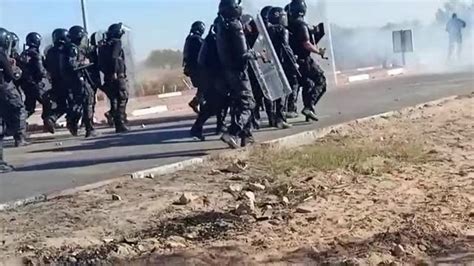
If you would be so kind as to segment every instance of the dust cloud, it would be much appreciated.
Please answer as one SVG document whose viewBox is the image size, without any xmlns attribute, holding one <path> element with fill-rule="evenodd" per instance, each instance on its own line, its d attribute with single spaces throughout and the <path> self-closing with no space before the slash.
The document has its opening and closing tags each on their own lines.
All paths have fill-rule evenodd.
<svg viewBox="0 0 474 266">
<path fill-rule="evenodd" d="M 460 71 L 473 71 L 474 59 L 474 7 L 474 1 L 469 0 L 452 0 L 444 4 L 440 4 L 438 13 L 433 13 L 431 21 L 423 23 L 416 19 L 412 21 L 397 21 L 387 21 L 377 26 L 361 27 L 354 25 L 349 27 L 340 25 L 337 19 L 328 14 L 328 0 L 307 0 L 308 10 L 306 18 L 309 24 L 314 25 L 324 21 L 328 32 L 327 25 L 331 25 L 330 29 L 332 37 L 336 70 L 341 71 L 347 71 L 374 66 L 387 68 L 391 68 L 403 66 L 402 55 L 393 51 L 392 32 L 400 30 L 412 30 L 413 34 L 414 52 L 406 54 L 406 67 L 422 73 Z M 467 26 L 463 31 L 463 44 L 461 56 L 457 58 L 448 59 L 448 50 L 449 42 L 446 30 L 446 24 L 453 12 L 457 12 L 460 18 L 466 21 Z M 260 9 L 267 5 L 274 5 L 285 6 L 289 1 L 244 0 L 243 4 L 245 13 L 254 15 L 258 14 Z M 326 71 L 332 72 L 331 61 L 318 60 Z M 330 53 L 329 33 L 321 42 L 320 46 L 327 47 Z M 379 12 L 392 12 L 388 9 Z"/>
</svg>

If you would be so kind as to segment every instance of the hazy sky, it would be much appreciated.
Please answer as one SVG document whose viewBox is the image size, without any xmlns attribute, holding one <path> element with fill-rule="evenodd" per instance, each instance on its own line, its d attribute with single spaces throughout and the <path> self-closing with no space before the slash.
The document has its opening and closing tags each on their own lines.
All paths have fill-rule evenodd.
<svg viewBox="0 0 474 266">
<path fill-rule="evenodd" d="M 217 11 L 218 0 L 86 0 L 87 4 L 90 32 L 106 28 L 112 23 L 121 21 L 133 28 L 133 33 L 135 50 L 139 59 L 144 59 L 153 48 L 177 48 L 181 49 L 191 23 L 196 20 L 202 20 L 209 24 L 213 19 Z M 393 22 L 417 19 L 425 23 L 433 22 L 436 9 L 442 6 L 444 0 L 327 0 L 328 10 L 332 22 L 346 26 L 375 26 Z M 17 33 L 22 40 L 28 32 L 36 31 L 42 34 L 49 34 L 54 28 L 63 27 L 68 28 L 73 25 L 82 23 L 80 0 L 0 0 L 0 26 Z M 284 6 L 290 0 L 247 0 L 251 6 L 262 7 L 267 4 Z M 317 2 L 317 0 L 307 0 L 307 2 Z"/>
</svg>

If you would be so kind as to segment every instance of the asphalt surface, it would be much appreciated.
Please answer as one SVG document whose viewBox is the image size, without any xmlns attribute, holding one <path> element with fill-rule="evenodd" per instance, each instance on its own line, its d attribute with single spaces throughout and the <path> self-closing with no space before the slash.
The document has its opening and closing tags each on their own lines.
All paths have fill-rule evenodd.
<svg viewBox="0 0 474 266">
<path fill-rule="evenodd" d="M 0 203 L 6 202 L 46 193 L 51 193 L 116 177 L 134 172 L 209 154 L 228 148 L 212 134 L 213 130 L 212 120 L 206 131 L 210 134 L 206 142 L 193 141 L 187 132 L 194 121 L 188 120 L 179 122 L 151 125 L 145 128 L 135 128 L 132 133 L 124 135 L 113 135 L 110 130 L 102 130 L 102 136 L 87 141 L 82 138 L 60 137 L 51 137 L 34 140 L 34 145 L 22 148 L 7 148 L 5 156 L 9 162 L 17 168 L 16 172 L 0 175 Z M 374 81 L 347 86 L 328 92 L 318 106 L 317 111 L 322 121 L 310 124 L 296 120 L 292 129 L 282 131 L 265 128 L 256 133 L 256 141 L 264 141 L 336 124 L 433 100 L 452 95 L 474 93 L 474 72 L 467 73 L 438 74 L 418 76 L 408 76 L 392 79 Z"/>
</svg>

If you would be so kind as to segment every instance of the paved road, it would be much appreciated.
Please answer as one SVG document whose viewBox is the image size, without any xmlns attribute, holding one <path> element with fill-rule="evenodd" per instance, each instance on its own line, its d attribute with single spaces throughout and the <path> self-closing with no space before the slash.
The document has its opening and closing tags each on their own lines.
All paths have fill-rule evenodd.
<svg viewBox="0 0 474 266">
<path fill-rule="evenodd" d="M 188 130 L 193 121 L 183 121 L 175 123 L 167 123 L 136 130 L 126 135 L 114 135 L 105 129 L 102 136 L 92 140 L 64 137 L 37 139 L 34 145 L 18 149 L 8 148 L 5 154 L 9 162 L 16 166 L 16 172 L 0 176 L 0 202 L 5 202 L 45 193 L 49 193 L 116 177 L 125 174 L 219 151 L 227 147 L 214 136 L 210 136 L 207 142 L 196 142 L 188 137 Z M 263 129 L 255 136 L 259 142 L 317 128 L 335 124 L 428 101 L 452 95 L 474 92 L 474 76 L 472 72 L 440 75 L 429 75 L 377 81 L 348 86 L 328 93 L 318 107 L 318 113 L 322 119 L 319 123 L 307 124 L 302 121 L 295 122 L 295 127 L 289 130 L 281 131 Z M 57 145 L 58 140 L 62 142 L 62 146 Z M 208 132 L 213 133 L 210 126 Z"/>
</svg>

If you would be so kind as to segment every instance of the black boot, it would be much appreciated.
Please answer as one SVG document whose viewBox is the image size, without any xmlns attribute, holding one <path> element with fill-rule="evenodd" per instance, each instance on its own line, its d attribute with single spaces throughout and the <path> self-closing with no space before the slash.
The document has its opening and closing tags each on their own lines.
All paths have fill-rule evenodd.
<svg viewBox="0 0 474 266">
<path fill-rule="evenodd" d="M 190 135 L 194 138 L 195 138 L 201 141 L 205 141 L 205 137 L 203 136 L 202 127 L 200 131 L 199 129 L 193 127 L 190 131 Z"/>
<path fill-rule="evenodd" d="M 14 171 L 14 168 L 10 165 L 9 165 L 6 163 L 2 161 L 1 163 L 0 161 L 0 174 L 5 173 L 9 173 Z"/>
<path fill-rule="evenodd" d="M 247 136 L 242 138 L 241 139 L 241 147 L 247 147 L 252 145 L 255 144 L 255 138 L 254 140 L 253 136 Z"/>
<path fill-rule="evenodd" d="M 224 133 L 221 138 L 222 141 L 228 145 L 232 149 L 236 149 L 240 148 L 240 147 L 237 141 L 237 137 L 232 135 L 228 133 Z"/>
<path fill-rule="evenodd" d="M 276 123 L 276 128 L 281 129 L 288 129 L 292 127 L 293 126 L 285 121 L 281 120 Z"/>
<path fill-rule="evenodd" d="M 17 147 L 22 147 L 30 145 L 30 144 L 26 139 L 25 135 L 21 133 L 20 134 L 16 134 L 14 137 L 14 146 Z"/>
<path fill-rule="evenodd" d="M 123 122 L 121 123 L 116 123 L 115 129 L 116 133 L 125 133 L 130 132 L 130 130 Z"/>
<path fill-rule="evenodd" d="M 44 125 L 43 127 L 45 132 L 50 132 L 48 133 L 54 134 L 55 132 L 55 122 L 50 118 L 45 118 L 43 121 Z"/>
<path fill-rule="evenodd" d="M 111 111 L 107 111 L 109 112 L 104 113 L 104 115 L 107 121 L 107 124 L 111 127 L 115 126 L 114 125 L 114 122 L 113 117 L 111 113 Z"/>
<path fill-rule="evenodd" d="M 79 135 L 78 134 L 79 129 L 77 124 L 76 123 L 72 123 L 68 122 L 66 128 L 67 126 L 67 128 L 71 134 L 71 135 L 75 137 Z"/>
<path fill-rule="evenodd" d="M 316 115 L 313 111 L 308 108 L 304 108 L 302 111 L 302 113 L 306 118 L 306 122 L 308 122 L 312 120 L 313 121 L 319 121 L 318 117 Z"/>
<path fill-rule="evenodd" d="M 86 133 L 85 138 L 93 138 L 98 136 L 98 134 L 96 130 L 94 129 L 88 129 L 87 131 L 86 129 Z"/>
</svg>

